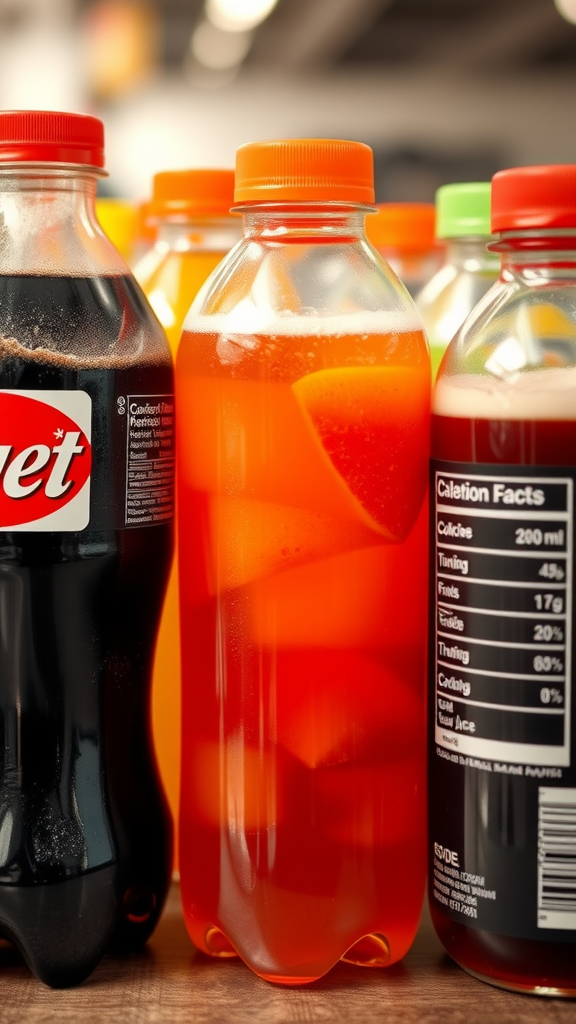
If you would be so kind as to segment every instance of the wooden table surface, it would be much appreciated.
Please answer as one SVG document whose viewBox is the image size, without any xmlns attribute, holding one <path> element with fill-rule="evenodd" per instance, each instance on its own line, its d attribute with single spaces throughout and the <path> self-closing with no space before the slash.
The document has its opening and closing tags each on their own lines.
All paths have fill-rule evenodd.
<svg viewBox="0 0 576 1024">
<path fill-rule="evenodd" d="M 348 1024 L 417 1024 L 576 1024 L 576 1004 L 572 1001 L 543 999 L 504 992 L 469 977 L 448 959 L 435 936 L 426 916 L 413 947 L 403 963 L 382 971 L 339 964 L 325 979 L 308 986 L 285 988 L 263 982 L 237 960 L 216 961 L 195 952 L 186 934 L 180 911 L 178 888 L 174 886 L 166 911 L 154 936 L 143 952 L 127 957 L 106 957 L 88 981 L 76 989 L 52 991 L 35 980 L 11 946 L 0 946 L 0 1024 L 69 1024 L 165 1024 L 203 1024 L 207 1022 L 222 1024 L 282 1024 L 324 1022 Z"/>
</svg>

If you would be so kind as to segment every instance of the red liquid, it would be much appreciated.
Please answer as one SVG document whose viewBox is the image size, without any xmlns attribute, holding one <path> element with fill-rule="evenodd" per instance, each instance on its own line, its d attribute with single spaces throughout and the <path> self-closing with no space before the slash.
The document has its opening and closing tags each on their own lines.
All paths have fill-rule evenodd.
<svg viewBox="0 0 576 1024">
<path fill-rule="evenodd" d="M 431 914 L 437 933 L 450 956 L 470 973 L 507 988 L 537 993 L 549 988 L 557 991 L 548 994 L 574 995 L 576 991 L 576 945 L 572 942 L 537 941 L 493 933 L 459 924 L 440 911 L 437 901 L 430 897 Z M 576 422 L 540 420 L 486 420 L 434 415 L 432 419 L 432 457 L 445 461 L 535 466 L 574 466 L 576 451 Z M 434 820 L 434 794 L 431 794 L 431 816 Z M 445 801 L 445 794 L 439 794 L 439 799 Z"/>
<path fill-rule="evenodd" d="M 235 374 L 211 367 L 215 339 L 184 335 L 178 357 L 180 397 L 180 541 L 183 683 L 183 752 L 180 862 L 185 919 L 193 942 L 210 955 L 240 955 L 261 977 L 290 984 L 310 981 L 326 973 L 342 956 L 356 963 L 385 966 L 403 957 L 413 940 L 421 910 L 425 870 L 425 734 L 424 691 L 426 623 L 425 565 L 427 520 L 424 506 L 430 376 L 421 334 L 406 335 L 404 364 L 379 365 L 390 341 L 382 336 L 319 338 L 282 337 L 283 364 L 254 360 Z M 368 350 L 364 366 L 341 367 L 346 355 L 350 363 L 361 345 Z M 319 351 L 310 373 L 301 372 L 298 357 Z M 414 433 L 398 445 L 411 415 Z M 389 402 L 381 402 L 382 389 L 389 389 Z"/>
</svg>

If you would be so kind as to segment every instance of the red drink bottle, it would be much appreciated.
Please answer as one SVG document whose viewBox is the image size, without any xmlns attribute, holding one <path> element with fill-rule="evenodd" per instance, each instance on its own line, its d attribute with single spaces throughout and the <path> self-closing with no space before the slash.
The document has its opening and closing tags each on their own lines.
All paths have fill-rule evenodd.
<svg viewBox="0 0 576 1024">
<path fill-rule="evenodd" d="M 448 349 L 438 380 L 433 403 L 431 597 L 430 901 L 435 927 L 449 954 L 470 972 L 501 987 L 549 995 L 576 995 L 576 753 L 573 681 L 574 488 L 576 477 L 576 166 L 518 168 L 497 173 L 492 183 L 492 228 L 502 260 L 501 278 L 473 312 Z"/>
<path fill-rule="evenodd" d="M 0 934 L 16 942 L 37 977 L 54 986 L 72 985 L 88 975 L 112 940 L 124 948 L 143 942 L 155 927 L 167 890 L 171 860 L 169 821 L 149 742 L 149 691 L 154 640 L 171 555 L 173 502 L 173 444 L 164 422 L 173 419 L 172 370 L 168 343 L 121 257 L 102 233 L 93 215 L 96 179 L 103 165 L 103 129 L 96 118 L 45 112 L 0 113 L 0 601 Z"/>
<path fill-rule="evenodd" d="M 179 398 L 179 525 L 183 692 L 183 728 L 180 865 L 185 920 L 194 943 L 216 957 L 238 954 L 263 978 L 288 984 L 310 981 L 326 973 L 339 959 L 384 967 L 405 955 L 417 928 L 423 895 L 425 856 L 425 731 L 424 727 L 426 511 L 430 376 L 427 346 L 413 302 L 364 237 L 364 217 L 373 200 L 372 155 L 368 146 L 336 140 L 287 140 L 244 147 L 237 155 L 236 201 L 244 214 L 245 236 L 212 276 L 187 317 L 177 359 Z"/>
</svg>

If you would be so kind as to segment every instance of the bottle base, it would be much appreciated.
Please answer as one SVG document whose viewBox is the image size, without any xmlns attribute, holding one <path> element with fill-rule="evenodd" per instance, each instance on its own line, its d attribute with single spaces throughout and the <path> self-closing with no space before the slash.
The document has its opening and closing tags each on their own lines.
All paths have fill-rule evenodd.
<svg viewBox="0 0 576 1024">
<path fill-rule="evenodd" d="M 498 988 L 523 994 L 557 998 L 576 998 L 576 945 L 572 942 L 556 942 L 518 938 L 513 936 L 473 928 L 454 921 L 446 916 L 431 902 L 430 907 L 432 921 L 437 934 L 448 955 L 466 972 L 477 979 Z"/>
<path fill-rule="evenodd" d="M 524 994 L 552 998 L 563 998 L 572 999 L 576 998 L 576 979 L 573 986 L 569 987 L 560 987 L 540 985 L 535 983 L 523 983 L 510 980 L 495 978 L 491 976 L 482 974 L 463 965 L 459 964 L 466 973 L 478 980 L 504 990 Z"/>
<path fill-rule="evenodd" d="M 390 965 L 391 957 L 389 944 L 385 936 L 380 933 L 372 933 L 364 936 L 352 945 L 341 958 L 343 962 L 359 966 L 372 967 L 386 967 Z"/>
<path fill-rule="evenodd" d="M 129 953 L 140 949 L 147 941 L 155 929 L 165 901 L 166 892 L 164 887 L 158 887 L 156 892 L 148 886 L 142 885 L 136 885 L 129 888 L 123 895 L 120 915 L 110 945 L 112 951 L 120 953 Z"/>
<path fill-rule="evenodd" d="M 84 875 L 61 882 L 28 886 L 0 885 L 0 933 L 18 948 L 33 973 L 38 979 L 51 988 L 67 988 L 77 986 L 90 975 L 102 957 L 110 941 L 117 912 L 115 885 L 117 869 L 113 866 L 97 869 Z"/>
<path fill-rule="evenodd" d="M 318 980 L 323 975 L 317 975 L 310 977 L 306 976 L 304 977 L 277 975 L 269 975 L 259 972 L 255 972 L 258 977 L 267 982 L 274 984 L 293 987 L 307 985 Z"/>
<path fill-rule="evenodd" d="M 380 933 L 372 933 L 364 936 L 355 942 L 341 957 L 341 961 L 357 966 L 376 968 L 381 968 L 389 966 L 391 962 L 391 957 L 389 944 L 385 936 Z M 222 959 L 239 957 L 238 953 L 221 929 L 212 925 L 206 929 L 204 936 L 203 951 L 212 957 Z M 319 979 L 323 974 L 315 974 L 311 976 L 297 976 L 266 973 L 251 967 L 260 978 L 271 983 L 294 986 L 308 984 Z"/>
<path fill-rule="evenodd" d="M 238 957 L 238 954 L 223 932 L 217 926 L 211 926 L 206 929 L 204 938 L 205 950 L 208 955 L 217 958 L 231 958 Z"/>
<path fill-rule="evenodd" d="M 383 968 L 390 965 L 391 959 L 389 944 L 385 936 L 379 933 L 372 933 L 364 936 L 356 942 L 340 957 L 340 961 L 356 966 L 374 968 Z M 288 986 L 296 986 L 309 984 L 318 980 L 325 975 L 330 968 L 324 972 L 310 976 L 300 976 L 273 974 L 268 974 L 259 970 L 255 972 L 259 977 L 268 982 Z"/>
</svg>

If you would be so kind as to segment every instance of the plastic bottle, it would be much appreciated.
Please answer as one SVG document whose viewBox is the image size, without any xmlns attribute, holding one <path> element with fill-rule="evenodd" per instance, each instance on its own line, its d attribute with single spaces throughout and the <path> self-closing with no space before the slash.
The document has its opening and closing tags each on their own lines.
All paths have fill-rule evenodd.
<svg viewBox="0 0 576 1024">
<path fill-rule="evenodd" d="M 367 216 L 366 231 L 368 239 L 386 260 L 413 297 L 432 278 L 442 264 L 444 246 L 435 238 L 435 209 L 432 203 L 386 203 L 377 205 L 377 216 Z"/>
<path fill-rule="evenodd" d="M 445 264 L 414 298 L 423 318 L 431 349 L 432 372 L 435 377 L 447 346 L 470 312 L 498 279 L 500 263 L 498 256 L 487 249 L 490 239 L 490 182 L 447 184 L 438 189 L 436 196 L 436 233 L 438 238 L 446 241 Z"/>
<path fill-rule="evenodd" d="M 134 251 L 137 233 L 139 228 L 139 215 L 137 207 L 128 200 L 106 197 L 97 197 L 96 202 L 96 216 L 103 230 L 126 261 L 130 265 Z"/>
<path fill-rule="evenodd" d="M 573 681 L 574 488 L 576 473 L 576 166 L 524 167 L 498 173 L 493 180 L 492 223 L 502 261 L 502 279 L 475 310 L 448 349 L 438 377 L 433 406 L 434 548 L 432 552 L 430 812 L 430 900 L 434 924 L 449 954 L 473 975 L 506 988 L 549 995 L 576 995 L 576 754 Z"/>
<path fill-rule="evenodd" d="M 0 451 L 0 932 L 19 947 L 36 976 L 53 986 L 69 986 L 87 977 L 112 941 L 125 949 L 145 941 L 158 919 L 168 887 L 171 858 L 169 818 L 148 741 L 149 693 L 153 647 L 172 547 L 173 449 L 150 441 L 146 420 L 173 416 L 173 374 L 167 342 L 122 259 L 102 232 L 94 214 L 95 183 L 103 168 L 103 125 L 95 118 L 63 113 L 13 112 L 0 114 Z"/>
<path fill-rule="evenodd" d="M 134 273 L 167 334 L 174 356 L 180 339 L 184 320 L 193 299 L 211 272 L 240 237 L 241 219 L 230 215 L 234 189 L 234 171 L 226 169 L 194 169 L 161 172 L 153 178 L 153 195 L 148 210 L 148 220 L 157 227 L 153 258 L 136 265 Z"/>
<path fill-rule="evenodd" d="M 189 311 L 178 355 L 180 560 L 183 675 L 183 753 L 180 860 L 183 904 L 188 931 L 199 949 L 216 956 L 240 955 L 262 978 L 293 985 L 319 978 L 340 959 L 381 967 L 399 960 L 409 948 L 418 924 L 424 883 L 424 679 L 426 510 L 430 360 L 419 317 L 407 293 L 365 240 L 363 219 L 373 200 L 372 151 L 364 144 L 335 140 L 282 140 L 243 146 L 237 153 L 235 203 L 244 215 L 244 239 L 225 260 Z"/>
<path fill-rule="evenodd" d="M 155 176 L 149 215 L 159 226 L 153 253 L 134 270 L 146 296 L 164 327 L 175 358 L 185 317 L 192 301 L 208 276 L 240 236 L 241 220 L 229 215 L 234 193 L 234 170 L 198 170 L 162 172 Z M 152 696 L 153 729 L 156 751 L 162 778 L 172 812 L 176 840 L 179 804 L 180 776 L 180 642 L 177 557 L 175 552 L 155 653 Z M 177 867 L 177 842 L 174 861 Z"/>
</svg>

